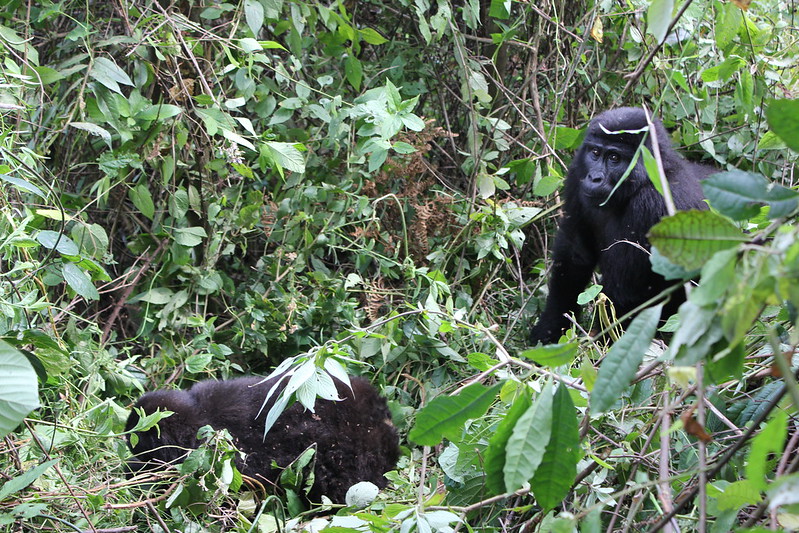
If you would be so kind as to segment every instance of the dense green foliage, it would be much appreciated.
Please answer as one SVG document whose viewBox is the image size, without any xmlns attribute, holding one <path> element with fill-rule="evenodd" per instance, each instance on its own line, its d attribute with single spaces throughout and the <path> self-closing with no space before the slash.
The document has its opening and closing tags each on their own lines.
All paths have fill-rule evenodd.
<svg viewBox="0 0 799 533">
<path fill-rule="evenodd" d="M 799 83 L 796 5 L 787 1 L 656 0 L 598 1 L 429 0 L 180 2 L 10 2 L 0 9 L 0 445 L 0 524 L 9 531 L 218 531 L 270 531 L 307 522 L 336 531 L 446 531 L 452 530 L 606 531 L 668 527 L 699 531 L 761 526 L 795 528 L 799 517 L 799 391 L 795 379 L 799 277 L 798 181 Z M 403 455 L 387 489 L 365 510 L 326 508 L 307 514 L 301 496 L 312 457 L 307 453 L 285 472 L 276 498 L 246 492 L 232 462 L 237 452 L 224 432 L 208 432 L 208 443 L 159 485 L 125 478 L 124 420 L 141 391 L 248 373 L 265 374 L 281 363 L 287 368 L 342 369 L 369 376 L 389 400 L 403 439 Z M 557 221 L 560 186 L 588 118 L 614 105 L 644 105 L 666 125 L 684 155 L 720 167 L 702 186 L 713 210 L 669 216 L 652 230 L 654 269 L 676 279 L 695 280 L 688 301 L 655 339 L 661 306 L 640 312 L 621 339 L 612 309 L 594 285 L 580 297 L 588 312 L 558 346 L 527 347 L 526 330 L 544 305 L 549 244 Z"/>
</svg>

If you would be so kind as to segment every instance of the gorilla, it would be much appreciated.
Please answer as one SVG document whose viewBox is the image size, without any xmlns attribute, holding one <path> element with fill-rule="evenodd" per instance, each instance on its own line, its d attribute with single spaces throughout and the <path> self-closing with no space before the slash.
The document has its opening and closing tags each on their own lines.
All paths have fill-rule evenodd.
<svg viewBox="0 0 799 533">
<path fill-rule="evenodd" d="M 619 108 L 601 113 L 590 122 L 584 140 L 571 163 L 565 183 L 563 215 L 555 238 L 553 263 L 546 306 L 537 323 L 532 327 L 529 338 L 531 343 L 555 343 L 570 323 L 565 315 L 578 311 L 577 297 L 587 285 L 594 270 L 598 266 L 602 277 L 603 291 L 613 303 L 618 316 L 622 316 L 669 287 L 671 283 L 651 270 L 648 251 L 650 246 L 646 236 L 650 228 L 667 214 L 665 200 L 650 181 L 641 156 L 618 189 L 613 191 L 630 165 L 642 141 L 651 152 L 652 146 L 644 110 L 640 108 Z M 684 159 L 672 148 L 669 135 L 660 121 L 653 119 L 664 170 L 676 208 L 682 210 L 707 208 L 700 184 L 701 179 L 717 171 L 714 167 L 690 162 Z M 686 295 L 674 294 L 665 308 L 665 313 L 674 314 Z"/>
<path fill-rule="evenodd" d="M 138 441 L 134 446 L 128 439 L 134 457 L 128 464 L 131 471 L 157 469 L 167 463 L 182 462 L 189 450 L 199 447 L 197 432 L 204 425 L 229 431 L 237 447 L 247 455 L 236 463 L 239 471 L 269 486 L 276 483 L 281 471 L 311 445 L 316 445 L 315 480 L 309 495 L 310 501 L 319 501 L 324 494 L 334 502 L 343 503 L 348 488 L 361 481 L 370 481 L 382 489 L 388 483 L 383 474 L 395 467 L 399 454 L 398 436 L 385 401 L 368 381 L 359 377 L 350 377 L 352 390 L 341 381 L 334 379 L 341 401 L 317 399 L 313 414 L 297 402 L 282 412 L 264 439 L 265 416 L 278 394 L 276 390 L 263 410 L 262 404 L 272 386 L 284 376 L 278 376 L 263 383 L 260 377 L 246 377 L 223 381 L 202 381 L 187 390 L 158 390 L 144 394 L 135 405 L 149 415 L 158 409 L 173 411 L 172 415 L 160 421 L 159 426 L 137 433 Z M 134 409 L 127 420 L 126 431 L 130 431 L 138 423 L 139 415 Z M 279 390 L 285 385 L 285 378 Z"/>
</svg>

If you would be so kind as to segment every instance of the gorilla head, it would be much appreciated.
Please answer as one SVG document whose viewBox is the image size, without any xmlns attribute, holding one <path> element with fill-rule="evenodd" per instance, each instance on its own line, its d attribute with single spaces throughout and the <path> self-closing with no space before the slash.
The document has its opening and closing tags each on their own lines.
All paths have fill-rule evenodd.
<svg viewBox="0 0 799 533">
<path fill-rule="evenodd" d="M 640 155 L 640 147 L 642 143 L 652 152 L 652 141 L 648 131 L 646 117 L 643 110 L 638 108 L 622 108 L 603 113 L 592 121 L 587 131 L 585 140 L 576 154 L 570 175 L 582 176 L 581 180 L 572 180 L 572 185 L 578 187 L 585 207 L 614 206 L 621 207 L 643 187 L 651 185 Z M 659 120 L 655 120 L 655 127 L 661 153 L 671 151 L 668 134 Z M 629 166 L 637 156 L 636 165 L 627 172 Z M 614 190 L 623 176 L 625 180 L 614 193 Z"/>
<path fill-rule="evenodd" d="M 566 315 L 578 311 L 577 297 L 584 289 L 597 265 L 602 275 L 603 291 L 613 303 L 619 316 L 624 315 L 669 287 L 665 279 L 651 270 L 646 235 L 651 227 L 667 213 L 664 199 L 649 179 L 641 157 L 635 155 L 642 143 L 651 151 L 653 146 L 644 111 L 638 108 L 620 108 L 602 113 L 591 121 L 584 140 L 572 162 L 565 183 L 563 216 L 555 239 L 552 269 L 546 306 L 530 334 L 530 342 L 555 343 L 570 323 Z M 664 171 L 677 209 L 706 209 L 699 180 L 716 171 L 713 167 L 691 163 L 684 159 L 672 148 L 668 133 L 658 119 L 653 120 Z M 665 309 L 665 313 L 675 313 L 681 302 L 680 295 L 672 298 Z"/>
</svg>

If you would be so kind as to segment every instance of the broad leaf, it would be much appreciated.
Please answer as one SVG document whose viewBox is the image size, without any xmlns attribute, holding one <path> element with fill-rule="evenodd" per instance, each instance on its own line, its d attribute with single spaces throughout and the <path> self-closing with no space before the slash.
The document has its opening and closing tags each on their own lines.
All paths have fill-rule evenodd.
<svg viewBox="0 0 799 533">
<path fill-rule="evenodd" d="M 490 440 L 484 456 L 485 480 L 487 489 L 493 494 L 502 494 L 505 490 L 504 476 L 503 472 L 505 464 L 507 443 L 517 422 L 522 415 L 528 411 L 532 404 L 530 390 L 524 390 L 521 395 L 516 399 L 499 424 Z"/>
<path fill-rule="evenodd" d="M 28 470 L 22 474 L 7 481 L 0 488 L 0 501 L 24 489 L 37 479 L 48 469 L 59 461 L 59 459 L 51 459 Z M 0 436 L 4 435 L 1 431 Z"/>
<path fill-rule="evenodd" d="M 204 228 L 200 227 L 191 227 L 187 228 L 178 228 L 174 230 L 174 238 L 177 243 L 183 246 L 192 247 L 199 245 L 202 241 L 203 238 L 207 237 L 207 234 Z"/>
<path fill-rule="evenodd" d="M 674 0 L 652 0 L 647 13 L 647 32 L 655 37 L 656 41 L 659 43 L 665 39 L 672 19 L 672 15 L 674 8 Z"/>
<path fill-rule="evenodd" d="M 70 122 L 69 125 L 75 128 L 88 132 L 93 135 L 98 136 L 104 141 L 108 148 L 112 148 L 112 138 L 110 132 L 104 128 L 95 124 L 86 122 Z"/>
<path fill-rule="evenodd" d="M 689 210 L 679 212 L 672 216 L 663 218 L 659 223 L 652 227 L 648 235 L 650 242 L 657 247 L 658 251 L 670 261 L 689 270 L 701 268 L 709 258 L 719 251 L 735 247 L 740 243 L 747 240 L 741 230 L 723 217 L 710 211 Z"/>
<path fill-rule="evenodd" d="M 780 457 L 784 448 L 787 431 L 787 415 L 785 411 L 778 409 L 760 432 L 752 441 L 752 445 L 746 463 L 746 476 L 753 487 L 761 491 L 766 490 L 768 483 L 767 475 L 770 470 L 767 463 L 770 457 Z"/>
<path fill-rule="evenodd" d="M 181 107 L 169 104 L 159 104 L 155 105 L 150 105 L 146 107 L 136 115 L 136 118 L 149 121 L 160 120 L 164 120 L 179 115 L 182 111 Z"/>
<path fill-rule="evenodd" d="M 719 5 L 716 22 L 714 30 L 717 46 L 722 50 L 728 47 L 733 41 L 743 21 L 743 15 L 741 10 L 731 2 Z"/>
<path fill-rule="evenodd" d="M 372 45 L 379 45 L 387 42 L 387 39 L 375 30 L 371 28 L 366 28 L 358 31 L 362 40 Z"/>
<path fill-rule="evenodd" d="M 347 80 L 356 91 L 360 91 L 363 74 L 361 62 L 357 58 L 352 55 L 348 55 L 344 62 L 344 71 Z"/>
<path fill-rule="evenodd" d="M 543 366 L 555 367 L 571 363 L 574 359 L 576 355 L 578 346 L 576 343 L 565 343 L 567 344 L 547 345 L 534 348 L 523 351 L 520 355 L 526 359 L 530 359 Z"/>
<path fill-rule="evenodd" d="M 265 17 L 263 5 L 257 0 L 245 0 L 244 5 L 245 19 L 247 24 L 253 35 L 257 37 L 260 30 L 263 25 L 264 19 Z"/>
<path fill-rule="evenodd" d="M 759 213 L 762 206 L 766 205 L 770 206 L 769 217 L 772 219 L 789 215 L 799 207 L 799 193 L 777 184 L 772 183 L 761 175 L 737 170 L 733 170 L 712 175 L 701 182 L 703 191 L 713 207 L 723 214 L 735 220 L 744 220 L 755 216 Z"/>
<path fill-rule="evenodd" d="M 36 374 L 28 359 L 18 350 L 4 341 L 0 341 L 0 438 L 4 437 L 16 428 L 28 413 L 39 407 L 38 394 L 38 384 Z M 6 490 L 5 484 L 0 493 Z"/>
<path fill-rule="evenodd" d="M 109 89 L 119 94 L 123 94 L 118 84 L 133 86 L 134 84 L 126 73 L 110 59 L 103 57 L 97 57 L 93 63 L 89 75 L 97 81 Z"/>
<path fill-rule="evenodd" d="M 49 249 L 55 249 L 61 254 L 67 256 L 79 256 L 79 247 L 68 237 L 61 233 L 49 230 L 42 230 L 35 237 L 40 244 Z"/>
<path fill-rule="evenodd" d="M 303 155 L 297 147 L 296 143 L 292 143 L 269 141 L 262 145 L 267 149 L 272 160 L 281 167 L 292 172 L 305 173 L 305 161 Z"/>
<path fill-rule="evenodd" d="M 643 311 L 634 319 L 625 333 L 612 347 L 606 356 L 599 370 L 590 401 L 592 414 L 602 414 L 612 407 L 630 385 L 655 334 L 663 306 L 659 305 Z"/>
<path fill-rule="evenodd" d="M 445 437 L 456 441 L 463 430 L 464 423 L 468 420 L 481 417 L 494 401 L 499 390 L 500 384 L 489 387 L 476 383 L 467 387 L 455 396 L 443 396 L 434 399 L 417 414 L 415 427 L 409 432 L 409 439 L 421 445 L 432 446 L 437 444 Z"/>
<path fill-rule="evenodd" d="M 128 195 L 135 206 L 144 216 L 151 220 L 153 220 L 155 212 L 155 206 L 150 191 L 146 185 L 141 183 L 128 191 Z"/>
<path fill-rule="evenodd" d="M 34 185 L 23 179 L 10 176 L 6 174 L 0 173 L 0 179 L 11 184 L 19 190 L 25 192 L 33 193 L 43 199 L 47 198 L 40 188 Z"/>
<path fill-rule="evenodd" d="M 790 148 L 795 151 L 799 152 L 799 100 L 780 99 L 771 101 L 766 110 L 766 115 L 768 123 L 771 128 L 786 144 Z"/>
<path fill-rule="evenodd" d="M 562 384 L 557 387 L 553 400 L 551 436 L 545 450 L 541 464 L 536 471 L 531 484 L 535 498 L 538 504 L 545 509 L 552 509 L 559 505 L 567 495 L 576 477 L 577 469 L 577 463 L 580 458 L 580 439 L 577 413 L 566 386 Z"/>
<path fill-rule="evenodd" d="M 79 267 L 73 263 L 64 263 L 62 271 L 64 279 L 71 288 L 80 296 L 87 300 L 99 300 L 99 293 L 88 275 Z"/>
<path fill-rule="evenodd" d="M 543 458 L 546 447 L 550 439 L 553 419 L 552 406 L 553 402 L 552 383 L 550 380 L 543 389 L 534 403 L 519 419 L 514 428 L 506 446 L 506 458 L 503 470 L 506 492 L 512 492 L 520 488 L 533 477 Z"/>
</svg>

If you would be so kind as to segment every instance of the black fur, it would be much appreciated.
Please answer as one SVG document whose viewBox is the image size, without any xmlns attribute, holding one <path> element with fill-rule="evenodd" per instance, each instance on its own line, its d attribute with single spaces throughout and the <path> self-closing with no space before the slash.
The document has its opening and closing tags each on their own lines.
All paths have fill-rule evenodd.
<svg viewBox="0 0 799 533">
<path fill-rule="evenodd" d="M 160 436 L 157 427 L 138 434 L 138 443 L 131 448 L 135 458 L 128 463 L 133 471 L 152 466 L 159 462 L 181 462 L 187 451 L 198 447 L 197 431 L 205 425 L 229 431 L 239 449 L 246 453 L 245 460 L 237 462 L 237 467 L 243 474 L 258 479 L 267 486 L 276 482 L 281 470 L 271 467 L 272 461 L 284 468 L 313 443 L 317 446 L 314 485 L 309 496 L 316 502 L 324 494 L 336 502 L 343 502 L 347 489 L 359 481 L 369 481 L 382 488 L 387 484 L 384 473 L 394 468 L 399 455 L 398 436 L 385 401 L 366 379 L 351 377 L 352 390 L 336 379 L 336 385 L 342 401 L 316 400 L 314 414 L 307 410 L 298 402 L 284 411 L 263 440 L 264 420 L 272 401 L 261 411 L 261 406 L 275 379 L 258 385 L 262 378 L 246 377 L 225 381 L 202 381 L 187 390 L 158 390 L 144 394 L 135 405 L 149 415 L 158 409 L 173 411 L 173 415 L 159 422 Z M 132 429 L 140 419 L 134 409 L 127 420 L 126 431 Z"/>
<path fill-rule="evenodd" d="M 642 139 L 643 133 L 607 134 L 602 128 L 610 132 L 625 130 L 638 130 L 646 126 L 646 116 L 641 108 L 620 108 L 602 113 L 591 121 L 583 143 L 575 155 L 567 176 L 564 191 L 564 211 L 555 241 L 552 271 L 546 307 L 530 333 L 530 342 L 554 343 L 571 323 L 564 315 L 578 311 L 577 297 L 587 285 L 594 270 L 598 266 L 602 276 L 603 291 L 613 303 L 618 316 L 625 314 L 667 288 L 671 284 L 650 269 L 649 254 L 631 243 L 636 243 L 648 251 L 650 246 L 646 238 L 649 229 L 667 213 L 664 199 L 649 179 L 641 157 L 625 181 L 607 201 L 611 191 L 624 173 Z M 699 180 L 716 171 L 713 167 L 692 163 L 682 158 L 672 147 L 669 135 L 659 120 L 653 119 L 665 173 L 677 210 L 707 209 Z M 674 295 L 664 311 L 669 314 L 675 313 L 685 295 Z M 652 151 L 651 135 L 647 135 L 645 145 Z"/>
</svg>

